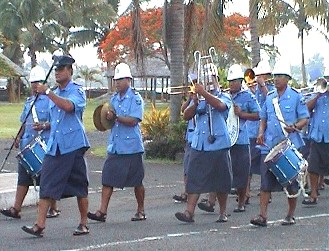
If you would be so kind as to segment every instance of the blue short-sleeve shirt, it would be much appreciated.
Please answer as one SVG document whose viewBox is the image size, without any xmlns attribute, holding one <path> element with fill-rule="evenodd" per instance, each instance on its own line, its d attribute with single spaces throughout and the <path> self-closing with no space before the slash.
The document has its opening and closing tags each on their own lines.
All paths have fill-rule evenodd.
<svg viewBox="0 0 329 251">
<path fill-rule="evenodd" d="M 121 98 L 117 92 L 110 98 L 110 102 L 112 105 L 117 115 L 117 116 L 130 117 L 136 118 L 139 122 L 134 125 L 133 127 L 125 125 L 117 121 L 115 123 L 110 133 L 109 138 L 109 143 L 107 149 L 107 153 L 127 154 L 131 154 L 144 152 L 144 148 L 142 138 L 140 126 L 140 122 L 142 121 L 144 110 L 144 102 L 140 94 L 129 87 L 126 92 Z"/>
<path fill-rule="evenodd" d="M 273 99 L 278 96 L 277 90 L 273 90 L 272 92 L 268 93 L 268 95 L 263 106 L 260 114 L 260 118 L 267 120 L 267 125 L 264 136 L 265 136 L 265 143 L 268 147 L 260 147 L 263 153 L 267 153 L 276 145 L 285 139 L 285 136 L 282 130 L 280 123 L 277 118 L 274 107 L 273 103 Z M 309 113 L 305 101 L 304 97 L 297 91 L 293 89 L 288 85 L 285 91 L 279 99 L 278 97 L 279 105 L 284 121 L 288 124 L 293 124 L 302 119 L 309 118 Z M 302 138 L 300 133 L 296 132 L 292 132 L 294 133 L 289 133 L 288 137 L 297 149 L 304 145 L 304 142 Z"/>
<path fill-rule="evenodd" d="M 196 109 L 196 126 L 193 134 L 191 146 L 193 149 L 207 151 L 214 151 L 223 149 L 231 147 L 231 142 L 229 136 L 227 128 L 226 120 L 228 116 L 228 111 L 232 105 L 232 101 L 229 95 L 218 90 L 216 90 L 212 93 L 222 102 L 226 104 L 227 109 L 224 111 L 219 111 L 207 104 L 206 100 L 201 100 L 198 105 Z M 208 140 L 210 133 L 210 113 L 211 111 L 212 120 L 213 136 L 215 137 L 215 141 L 211 144 Z"/>
<path fill-rule="evenodd" d="M 54 93 L 59 96 L 67 99 L 71 101 L 74 106 L 74 110 L 71 112 L 66 112 L 58 107 L 54 102 L 50 101 L 51 127 L 50 135 L 49 140 L 47 146 L 47 154 L 55 156 L 58 148 L 61 154 L 65 154 L 76 150 L 84 147 L 89 148 L 90 146 L 89 142 L 87 138 L 84 126 L 82 122 L 82 118 L 83 114 L 86 104 L 86 96 L 84 91 L 81 86 L 72 81 L 70 81 L 65 88 L 61 90 L 60 88 L 55 89 Z"/>
</svg>

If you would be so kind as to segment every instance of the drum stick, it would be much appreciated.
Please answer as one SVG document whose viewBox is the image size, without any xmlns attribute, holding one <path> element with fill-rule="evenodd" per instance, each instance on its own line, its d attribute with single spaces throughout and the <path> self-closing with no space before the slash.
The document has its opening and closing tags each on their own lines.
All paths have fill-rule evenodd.
<svg viewBox="0 0 329 251">
<path fill-rule="evenodd" d="M 277 118 L 279 122 L 283 123 L 284 124 L 289 127 L 293 126 L 295 130 L 296 131 L 300 133 L 302 133 L 302 131 L 294 126 L 292 125 L 290 125 L 284 121 L 279 119 L 280 118 Z"/>
</svg>

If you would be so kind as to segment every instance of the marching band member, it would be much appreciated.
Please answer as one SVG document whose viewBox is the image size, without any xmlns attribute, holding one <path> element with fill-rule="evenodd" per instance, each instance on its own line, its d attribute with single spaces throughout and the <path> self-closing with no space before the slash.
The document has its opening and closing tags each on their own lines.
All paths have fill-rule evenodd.
<svg viewBox="0 0 329 251">
<path fill-rule="evenodd" d="M 46 78 L 46 75 L 42 67 L 36 66 L 31 69 L 29 80 L 31 84 L 31 89 L 32 95 L 27 99 L 22 113 L 20 119 L 22 123 L 26 119 L 26 122 L 17 138 L 16 142 L 14 142 L 15 147 L 23 150 L 33 139 L 39 135 L 44 142 L 47 143 L 49 137 L 50 125 L 50 117 L 48 108 L 49 104 L 49 100 L 47 96 L 41 95 L 36 99 L 36 88 L 38 84 L 43 82 Z M 0 212 L 4 215 L 8 217 L 19 219 L 21 218 L 20 212 L 24 200 L 29 190 L 29 186 L 33 186 L 33 180 L 31 176 L 20 162 L 18 164 L 18 175 L 17 186 L 14 205 L 8 209 L 1 209 Z M 55 199 L 51 204 L 47 217 L 51 218 L 59 216 L 60 212 L 57 208 Z M 35 185 L 39 185 L 40 180 L 40 176 L 37 176 Z M 30 110 L 33 104 L 32 110 L 28 117 L 26 118 Z"/>
<path fill-rule="evenodd" d="M 186 188 L 187 178 L 188 162 L 190 154 L 192 136 L 193 136 L 195 125 L 195 119 L 194 117 L 188 121 L 186 131 L 185 138 L 186 142 L 184 150 L 183 166 L 184 168 L 184 192 L 179 195 L 174 195 L 173 198 L 175 201 L 182 202 L 187 202 L 187 197 Z M 184 113 L 185 109 L 189 106 L 192 101 L 193 103 L 193 92 L 189 91 L 191 92 L 188 92 L 188 99 L 182 104 L 181 108 L 181 112 Z M 197 75 L 193 73 L 192 73 L 190 74 L 189 75 L 189 81 L 192 81 L 193 85 L 197 80 Z"/>
<path fill-rule="evenodd" d="M 310 181 L 311 191 L 310 198 L 307 198 L 302 201 L 302 204 L 309 205 L 313 205 L 317 204 L 317 199 L 318 193 L 317 193 L 320 175 L 324 176 L 329 174 L 329 127 L 328 114 L 329 96 L 327 87 L 324 93 L 319 92 L 312 98 L 307 102 L 307 106 L 310 113 L 312 113 L 312 119 L 309 128 L 309 136 L 311 141 L 310 145 L 310 149 L 308 170 Z M 327 81 L 323 78 L 319 78 L 317 81 L 318 85 L 327 86 Z"/>
<path fill-rule="evenodd" d="M 260 61 L 257 66 L 254 70 L 256 83 L 249 85 L 249 90 L 254 94 L 259 105 L 262 107 L 265 101 L 268 92 L 274 90 L 274 85 L 271 79 L 272 75 L 271 73 L 272 71 L 268 62 L 269 61 Z M 260 121 L 261 120 L 253 121 L 248 120 L 247 123 L 250 145 L 250 149 L 251 163 L 250 172 L 246 194 L 246 199 L 245 203 L 249 205 L 249 198 L 251 197 L 250 192 L 250 184 L 253 173 L 254 174 L 260 175 L 261 154 L 260 149 L 256 147 L 256 142 Z"/>
<path fill-rule="evenodd" d="M 88 212 L 88 219 L 105 222 L 109 203 L 113 192 L 114 187 L 122 188 L 127 187 L 134 187 L 134 191 L 137 204 L 137 211 L 131 219 L 131 221 L 139 221 L 146 220 L 146 216 L 144 210 L 145 189 L 143 184 L 144 174 L 144 166 L 142 157 L 144 149 L 140 127 L 140 122 L 142 121 L 144 109 L 144 102 L 140 94 L 132 89 L 130 85 L 132 78 L 130 67 L 124 63 L 120 63 L 115 68 L 115 73 L 114 78 L 117 90 L 111 98 L 110 102 L 114 109 L 107 112 L 107 119 L 116 121 L 109 135 L 109 143 L 107 149 L 108 155 L 103 167 L 102 176 L 102 190 L 100 208 L 94 213 Z"/>
<path fill-rule="evenodd" d="M 84 155 L 90 146 L 86 134 L 85 129 L 82 123 L 82 118 L 86 103 L 86 96 L 83 88 L 72 80 L 73 70 L 72 65 L 75 61 L 70 55 L 62 55 L 54 64 L 56 81 L 58 85 L 53 92 L 48 86 L 40 84 L 37 87 L 37 92 L 42 95 L 47 95 L 50 100 L 49 104 L 51 120 L 50 135 L 47 144 L 47 150 L 43 161 L 40 182 L 40 186 L 38 212 L 36 223 L 32 226 L 23 226 L 22 229 L 27 233 L 42 238 L 46 223 L 47 211 L 51 201 L 69 197 L 76 196 L 80 217 L 79 224 L 72 235 L 82 235 L 89 234 L 89 229 L 87 225 L 88 199 L 88 187 L 89 183 L 87 171 L 87 167 Z"/>
<path fill-rule="evenodd" d="M 231 186 L 232 175 L 230 153 L 229 155 L 230 140 L 227 129 L 226 120 L 228 114 L 228 110 L 232 104 L 231 99 L 227 93 L 222 93 L 218 87 L 213 84 L 218 83 L 216 78 L 208 73 L 207 78 L 211 78 L 210 82 L 214 88 L 213 90 L 206 90 L 210 85 L 204 86 L 198 83 L 195 84 L 195 93 L 193 101 L 190 105 L 184 112 L 184 120 L 191 120 L 195 115 L 196 121 L 196 127 L 192 138 L 191 149 L 188 167 L 187 183 L 186 188 L 188 195 L 186 210 L 183 212 L 177 212 L 175 215 L 178 220 L 185 222 L 194 222 L 194 213 L 197 202 L 201 193 L 216 192 L 220 207 L 219 217 L 217 222 L 227 222 L 226 207 L 228 196 Z"/>
<path fill-rule="evenodd" d="M 250 157 L 249 138 L 247 128 L 247 121 L 250 120 L 254 121 L 259 119 L 259 115 L 260 107 L 254 95 L 247 90 L 242 90 L 242 82 L 244 78 L 244 74 L 240 65 L 234 64 L 229 69 L 227 79 L 229 81 L 230 91 L 233 101 L 235 114 L 239 117 L 239 133 L 237 141 L 231 148 L 230 151 L 232 161 L 233 181 L 232 187 L 236 189 L 238 197 L 238 205 L 233 212 L 245 212 L 245 200 L 249 177 L 250 169 Z"/>
<path fill-rule="evenodd" d="M 298 91 L 291 88 L 287 83 L 291 78 L 290 65 L 285 61 L 278 61 L 273 70 L 274 82 L 276 89 L 268 93 L 260 114 L 261 120 L 259 131 L 257 139 L 257 144 L 262 145 L 261 150 L 262 157 L 261 164 L 260 211 L 259 215 L 251 220 L 251 224 L 261 226 L 267 226 L 267 209 L 271 193 L 275 191 L 281 191 L 282 187 L 276 178 L 274 174 L 270 171 L 268 166 L 264 163 L 265 157 L 273 147 L 288 137 L 296 147 L 298 149 L 303 145 L 303 141 L 298 130 L 302 129 L 307 123 L 309 115 L 303 96 Z M 290 225 L 295 224 L 294 214 L 297 200 L 296 198 L 288 198 L 288 211 L 287 215 L 281 225 Z M 286 188 L 290 194 L 296 194 L 299 186 L 296 180 Z M 279 122 L 279 117 L 286 123 Z M 286 126 L 287 123 L 292 126 Z"/>
</svg>

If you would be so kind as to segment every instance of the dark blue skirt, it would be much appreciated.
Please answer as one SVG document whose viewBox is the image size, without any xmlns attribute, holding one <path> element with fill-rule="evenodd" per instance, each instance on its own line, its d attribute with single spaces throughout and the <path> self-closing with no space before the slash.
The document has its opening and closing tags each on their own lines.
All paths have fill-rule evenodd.
<svg viewBox="0 0 329 251">
<path fill-rule="evenodd" d="M 24 186 L 33 186 L 33 180 L 31 176 L 27 171 L 24 166 L 19 163 L 18 166 L 18 176 L 17 185 Z M 39 175 L 36 179 L 36 185 L 38 186 L 40 183 L 40 177 Z"/>
<path fill-rule="evenodd" d="M 250 138 L 250 155 L 251 161 L 250 174 L 255 174 L 260 175 L 261 156 L 261 152 L 259 148 L 256 148 L 256 138 Z"/>
<path fill-rule="evenodd" d="M 75 196 L 85 198 L 88 196 L 88 187 L 89 183 L 88 178 L 88 172 L 86 162 L 84 156 L 86 149 L 82 148 L 67 154 L 59 155 L 54 156 L 46 155 L 43 161 L 40 180 L 40 198 L 42 199 L 49 198 L 57 200 L 63 198 Z"/>
<path fill-rule="evenodd" d="M 102 174 L 102 185 L 105 186 L 120 188 L 129 187 L 134 187 L 142 185 L 142 182 L 144 178 L 144 167 L 142 157 L 143 153 L 137 153 L 135 154 L 128 154 L 124 155 L 114 154 L 108 154 L 107 158 L 104 164 Z"/>
<path fill-rule="evenodd" d="M 231 160 L 229 152 L 229 149 L 225 149 L 216 151 L 211 151 L 207 152 L 203 151 L 198 151 L 192 148 L 191 149 L 188 169 L 187 182 L 187 193 L 195 193 L 199 194 L 203 193 L 214 192 L 229 193 L 231 189 L 232 179 L 232 173 Z"/>
<path fill-rule="evenodd" d="M 235 145 L 231 147 L 230 152 L 232 161 L 233 181 L 232 187 L 237 188 L 246 188 L 248 183 L 248 179 L 250 174 L 250 150 L 249 145 Z"/>
<path fill-rule="evenodd" d="M 190 155 L 191 147 L 190 143 L 187 142 L 184 150 L 184 157 L 183 161 L 184 171 L 184 176 L 186 176 L 188 172 L 189 159 Z"/>
</svg>

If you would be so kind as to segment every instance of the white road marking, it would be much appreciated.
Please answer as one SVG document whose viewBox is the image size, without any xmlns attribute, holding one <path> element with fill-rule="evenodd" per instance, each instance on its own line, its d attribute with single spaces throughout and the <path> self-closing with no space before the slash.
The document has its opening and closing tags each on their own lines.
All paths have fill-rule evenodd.
<svg viewBox="0 0 329 251">
<path fill-rule="evenodd" d="M 228 233 L 221 230 L 215 229 L 210 229 L 204 231 L 196 232 L 176 233 L 163 235 L 161 236 L 156 236 L 146 237 L 139 239 L 123 241 L 111 242 L 95 245 L 93 245 L 85 247 L 75 249 L 63 250 L 61 251 L 82 251 L 93 250 L 106 247 L 123 245 L 128 244 L 145 242 L 150 241 L 154 241 L 161 240 L 169 238 L 183 237 L 184 236 L 199 235 L 211 233 L 215 233 L 214 232 L 222 234 L 228 234 Z M 320 214 L 316 215 L 312 215 L 308 216 L 296 217 L 296 219 L 300 220 L 307 219 L 325 217 L 329 217 L 329 214 Z M 248 224 L 246 225 L 235 226 L 229 227 L 232 229 L 238 229 L 250 227 L 253 225 L 249 224 Z M 267 222 L 271 225 L 276 225 L 282 221 L 282 219 L 274 221 Z M 288 249 L 294 251 L 301 251 L 306 251 L 311 249 Z M 312 249 L 313 250 L 318 250 L 316 249 Z"/>
</svg>

